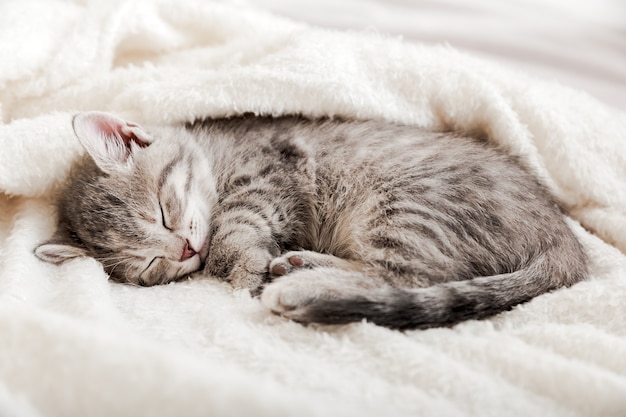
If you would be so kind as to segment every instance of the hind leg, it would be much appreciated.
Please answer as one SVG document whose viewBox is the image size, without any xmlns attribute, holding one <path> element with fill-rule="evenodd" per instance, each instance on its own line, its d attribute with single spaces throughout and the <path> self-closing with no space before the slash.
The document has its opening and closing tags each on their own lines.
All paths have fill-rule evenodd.
<svg viewBox="0 0 626 417">
<path fill-rule="evenodd" d="M 357 271 L 363 269 L 359 263 L 339 258 L 335 256 L 312 251 L 302 250 L 300 251 L 293 251 L 287 252 L 272 260 L 269 267 L 269 271 L 272 278 L 275 278 L 286 275 L 300 269 L 311 269 L 321 267 L 329 267 L 344 270 L 352 270 Z"/>
<path fill-rule="evenodd" d="M 345 302 L 354 302 L 360 300 L 380 299 L 383 293 L 390 292 L 391 288 L 382 281 L 365 275 L 357 271 L 322 266 L 310 269 L 296 269 L 284 276 L 278 278 L 266 286 L 261 296 L 261 302 L 274 313 L 301 323 L 319 323 L 336 324 L 357 321 L 367 316 L 362 314 L 354 316 L 350 310 L 341 308 Z"/>
<path fill-rule="evenodd" d="M 301 322 L 311 322 L 307 318 L 311 309 L 315 307 L 315 302 L 338 299 L 347 295 L 348 286 L 359 292 L 365 290 L 367 286 L 362 277 L 355 277 L 346 272 L 360 269 L 359 265 L 335 256 L 312 251 L 301 250 L 287 252 L 271 261 L 269 269 L 273 282 L 265 288 L 261 297 L 263 304 L 276 314 Z"/>
</svg>

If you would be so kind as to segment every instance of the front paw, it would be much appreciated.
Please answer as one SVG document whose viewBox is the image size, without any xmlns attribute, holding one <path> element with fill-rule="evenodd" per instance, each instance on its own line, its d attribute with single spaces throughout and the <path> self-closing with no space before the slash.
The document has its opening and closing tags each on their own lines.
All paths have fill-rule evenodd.
<svg viewBox="0 0 626 417">
<path fill-rule="evenodd" d="M 269 265 L 273 255 L 269 251 L 261 250 L 251 250 L 244 253 L 231 252 L 230 256 L 214 257 L 209 257 L 205 271 L 215 277 L 228 282 L 236 289 L 248 289 L 253 296 L 259 295 L 264 284 L 269 281 Z"/>
<path fill-rule="evenodd" d="M 269 281 L 269 274 L 266 266 L 264 271 L 250 271 L 246 266 L 235 266 L 232 271 L 228 279 L 228 280 L 235 289 L 248 289 L 253 297 L 260 295 L 263 285 Z"/>
</svg>

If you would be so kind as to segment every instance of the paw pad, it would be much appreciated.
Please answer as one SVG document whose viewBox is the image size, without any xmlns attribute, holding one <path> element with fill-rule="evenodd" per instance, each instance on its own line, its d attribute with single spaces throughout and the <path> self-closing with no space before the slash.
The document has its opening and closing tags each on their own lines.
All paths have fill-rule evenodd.
<svg viewBox="0 0 626 417">
<path fill-rule="evenodd" d="M 287 259 L 279 258 L 271 265 L 270 272 L 275 276 L 282 276 L 287 274 L 294 269 L 304 267 L 305 263 L 304 259 L 298 255 L 291 255 Z"/>
<path fill-rule="evenodd" d="M 303 267 L 305 263 L 304 259 L 300 256 L 296 255 L 289 257 L 289 263 L 293 266 L 297 268 Z"/>
<path fill-rule="evenodd" d="M 276 276 L 282 276 L 287 274 L 288 272 L 287 268 L 282 264 L 274 264 L 271 269 L 271 273 Z"/>
</svg>

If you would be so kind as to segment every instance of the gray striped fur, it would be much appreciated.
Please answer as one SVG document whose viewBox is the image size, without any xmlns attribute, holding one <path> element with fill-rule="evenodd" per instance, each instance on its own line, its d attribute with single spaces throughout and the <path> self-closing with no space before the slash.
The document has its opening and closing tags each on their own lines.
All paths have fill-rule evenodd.
<svg viewBox="0 0 626 417">
<path fill-rule="evenodd" d="M 113 279 L 144 285 L 158 284 L 184 277 L 204 265 L 205 272 L 259 295 L 270 310 L 297 321 L 337 324 L 365 319 L 388 327 L 404 329 L 449 325 L 468 319 L 488 317 L 548 291 L 576 283 L 586 276 L 587 256 L 565 221 L 559 205 L 520 161 L 483 140 L 450 133 L 438 133 L 383 122 L 291 117 L 270 118 L 249 116 L 203 121 L 180 127 L 141 128 L 131 123 L 125 133 L 121 119 L 109 120 L 126 151 L 120 155 L 100 155 L 88 146 L 91 141 L 107 140 L 105 135 L 94 135 L 84 125 L 111 116 L 95 113 L 82 115 L 76 132 L 90 154 L 76 165 L 59 202 L 59 228 L 53 239 L 35 250 L 39 257 L 52 263 L 87 254 L 101 261 Z M 197 254 L 183 260 L 187 241 Z"/>
</svg>

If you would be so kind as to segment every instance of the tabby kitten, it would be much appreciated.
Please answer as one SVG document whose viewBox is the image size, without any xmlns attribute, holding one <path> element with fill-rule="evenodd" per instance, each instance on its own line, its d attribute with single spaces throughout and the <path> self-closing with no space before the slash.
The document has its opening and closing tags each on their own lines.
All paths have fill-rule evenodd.
<svg viewBox="0 0 626 417">
<path fill-rule="evenodd" d="M 340 324 L 365 319 L 390 328 L 407 329 L 451 325 L 467 319 L 485 318 L 546 292 L 585 279 L 587 257 L 549 193 L 518 160 L 482 140 L 376 121 L 309 120 L 299 117 L 272 118 L 247 116 L 202 121 L 183 126 L 144 128 L 103 112 L 77 114 L 72 127 L 87 153 L 74 167 L 58 202 L 58 227 L 54 237 L 34 250 L 39 259 L 57 264 L 82 255 L 97 258 L 114 280 L 149 286 L 179 279 L 199 270 L 256 294 L 271 311 L 302 323 Z"/>
</svg>

